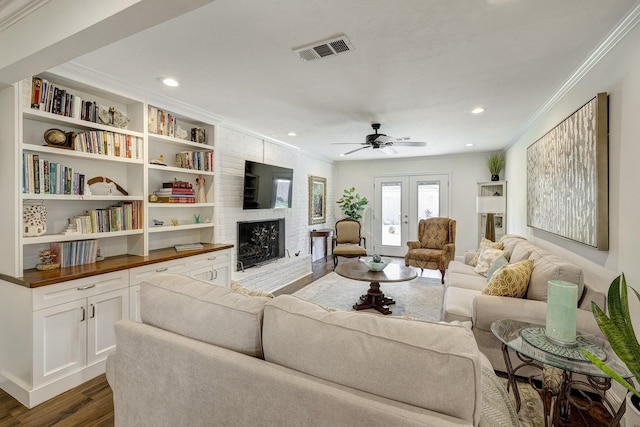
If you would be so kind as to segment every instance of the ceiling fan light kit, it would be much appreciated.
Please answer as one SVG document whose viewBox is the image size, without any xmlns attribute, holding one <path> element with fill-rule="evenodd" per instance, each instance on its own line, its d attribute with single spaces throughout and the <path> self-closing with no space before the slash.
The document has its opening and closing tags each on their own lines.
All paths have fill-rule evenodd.
<svg viewBox="0 0 640 427">
<path fill-rule="evenodd" d="M 335 144 L 357 144 L 362 146 L 358 148 L 341 154 L 339 156 L 345 156 L 367 148 L 379 149 L 384 153 L 388 155 L 394 155 L 399 153 L 391 146 L 404 147 L 424 147 L 428 144 L 426 142 L 412 141 L 406 141 L 407 137 L 406 137 L 401 141 L 384 134 L 378 133 L 380 127 L 380 123 L 372 123 L 372 129 L 374 130 L 374 134 L 367 135 L 364 143 L 332 143 Z"/>
</svg>

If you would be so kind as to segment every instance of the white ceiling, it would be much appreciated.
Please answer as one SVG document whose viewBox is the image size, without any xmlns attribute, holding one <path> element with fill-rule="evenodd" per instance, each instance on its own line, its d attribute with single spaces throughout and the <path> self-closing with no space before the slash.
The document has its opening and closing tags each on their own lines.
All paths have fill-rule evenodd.
<svg viewBox="0 0 640 427">
<path fill-rule="evenodd" d="M 381 122 L 381 132 L 394 137 L 428 142 L 427 148 L 397 148 L 400 157 L 500 150 L 509 144 L 543 105 L 549 100 L 630 11 L 640 3 L 634 0 L 303 0 L 218 0 L 73 60 L 74 64 L 96 70 L 149 92 L 158 93 L 221 116 L 223 124 L 246 129 L 330 159 L 349 160 L 387 157 L 379 150 L 366 149 L 342 158 L 339 154 L 358 146 L 330 145 L 334 142 L 363 142 L 372 122 Z M 337 35 L 345 33 L 355 49 L 349 53 L 305 63 L 291 49 Z M 178 88 L 163 88 L 156 79 L 161 76 L 173 76 L 183 84 Z M 478 106 L 486 107 L 486 112 L 476 116 L 469 111 Z M 289 130 L 298 133 L 296 137 L 286 136 Z"/>
</svg>

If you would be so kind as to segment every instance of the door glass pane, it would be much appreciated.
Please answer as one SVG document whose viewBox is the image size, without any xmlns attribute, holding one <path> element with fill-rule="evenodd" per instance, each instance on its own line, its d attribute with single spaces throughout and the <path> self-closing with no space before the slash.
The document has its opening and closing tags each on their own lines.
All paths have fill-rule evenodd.
<svg viewBox="0 0 640 427">
<path fill-rule="evenodd" d="M 399 182 L 396 183 L 384 182 L 381 188 L 381 213 L 382 223 L 380 240 L 382 245 L 387 246 L 401 246 L 401 228 L 402 184 Z"/>
<path fill-rule="evenodd" d="M 421 181 L 417 183 L 417 219 L 423 219 L 431 217 L 436 217 L 440 216 L 440 181 Z"/>
</svg>

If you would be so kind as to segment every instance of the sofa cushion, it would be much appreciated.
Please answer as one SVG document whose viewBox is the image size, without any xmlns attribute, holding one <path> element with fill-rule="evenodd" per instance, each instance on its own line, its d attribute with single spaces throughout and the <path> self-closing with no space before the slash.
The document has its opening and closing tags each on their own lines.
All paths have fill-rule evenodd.
<svg viewBox="0 0 640 427">
<path fill-rule="evenodd" d="M 477 264 L 474 269 L 475 272 L 484 276 L 486 276 L 488 270 L 495 260 L 499 258 L 504 256 L 502 249 L 496 249 L 488 247 L 483 247 L 478 258 Z"/>
<path fill-rule="evenodd" d="M 463 322 L 472 321 L 473 313 L 473 302 L 475 297 L 482 294 L 481 290 L 468 289 L 457 287 L 448 287 L 445 294 L 444 309 L 444 320 L 448 322 L 457 321 Z"/>
<path fill-rule="evenodd" d="M 547 289 L 549 280 L 561 280 L 570 282 L 578 285 L 578 292 L 579 300 L 584 290 L 583 273 L 581 268 L 555 255 L 547 254 L 543 256 L 533 256 L 534 260 L 534 267 L 531 276 L 527 296 L 528 299 L 543 301 L 547 301 Z"/>
<path fill-rule="evenodd" d="M 485 246 L 486 247 L 503 250 L 503 244 L 500 242 L 494 242 L 486 238 L 483 238 L 478 249 L 476 253 L 469 263 L 469 265 L 474 266 L 475 268 L 476 265 L 482 250 Z"/>
<path fill-rule="evenodd" d="M 451 261 L 449 265 L 449 272 L 446 279 L 446 288 L 455 287 L 480 291 L 486 286 L 487 281 L 485 277 L 474 272 L 474 267 L 462 263 L 458 261 Z"/>
<path fill-rule="evenodd" d="M 281 295 L 265 305 L 263 332 L 265 360 L 339 384 L 469 421 L 477 425 L 481 400 L 480 357 L 473 335 L 467 327 L 431 322 L 408 320 L 356 312 L 329 312 L 318 306 L 289 295 Z M 466 378 L 463 382 L 451 382 L 451 374 L 454 370 L 456 377 Z"/>
<path fill-rule="evenodd" d="M 510 263 L 514 263 L 528 259 L 532 252 L 538 248 L 527 240 L 519 240 L 514 246 L 511 252 L 511 255 L 509 259 Z"/>
<path fill-rule="evenodd" d="M 532 260 L 526 260 L 515 263 L 506 265 L 497 270 L 487 284 L 482 293 L 486 295 L 503 296 L 521 298 L 526 295 L 528 286 L 534 263 Z"/>
<path fill-rule="evenodd" d="M 262 357 L 262 346 L 261 329 L 264 306 L 271 299 L 263 297 L 250 297 L 220 286 L 181 275 L 163 273 L 154 275 L 141 284 L 140 307 L 142 322 L 198 340 L 256 357 Z"/>
<path fill-rule="evenodd" d="M 507 259 L 509 260 L 512 253 L 514 249 L 517 244 L 523 241 L 527 241 L 527 239 L 521 236 L 513 234 L 506 234 L 500 238 L 499 242 L 503 244 L 503 249 L 507 255 Z"/>
</svg>

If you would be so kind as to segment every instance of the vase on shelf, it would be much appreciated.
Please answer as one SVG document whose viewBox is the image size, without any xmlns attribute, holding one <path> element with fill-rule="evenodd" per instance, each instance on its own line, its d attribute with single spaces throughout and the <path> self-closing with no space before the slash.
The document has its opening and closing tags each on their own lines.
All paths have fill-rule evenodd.
<svg viewBox="0 0 640 427">
<path fill-rule="evenodd" d="M 491 181 L 499 181 L 499 179 L 500 179 L 498 174 L 492 174 L 491 177 Z"/>
</svg>

